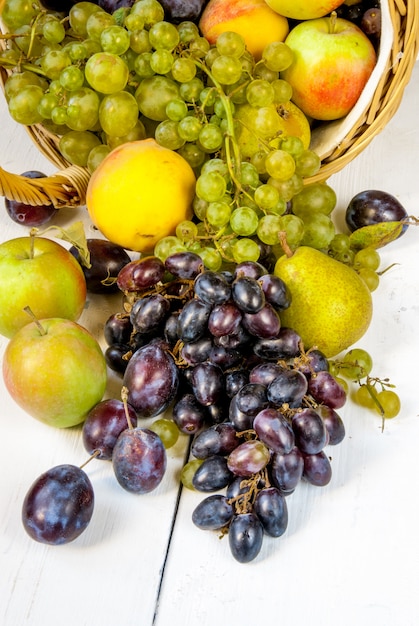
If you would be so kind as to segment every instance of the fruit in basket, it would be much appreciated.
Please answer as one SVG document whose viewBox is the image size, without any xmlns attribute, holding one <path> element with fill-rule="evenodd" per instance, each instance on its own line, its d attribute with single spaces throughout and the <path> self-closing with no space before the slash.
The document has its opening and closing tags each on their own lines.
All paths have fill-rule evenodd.
<svg viewBox="0 0 419 626">
<path fill-rule="evenodd" d="M 6 387 L 14 401 L 31 416 L 46 424 L 61 428 L 71 427 L 83 422 L 89 410 L 102 400 L 107 381 L 107 371 L 104 356 L 98 343 L 88 330 L 75 322 L 59 318 L 50 318 L 31 322 L 19 330 L 9 342 L 4 353 L 3 364 L 3 376 Z"/>
<path fill-rule="evenodd" d="M 191 167 L 180 155 L 173 151 L 158 145 L 154 139 L 147 139 L 120 145 L 104 158 L 89 180 L 86 197 L 87 208 L 92 221 L 107 239 L 127 249 L 144 252 L 151 251 L 156 243 L 163 237 L 173 234 L 178 223 L 192 216 L 192 203 L 195 191 L 195 176 Z"/>
<path fill-rule="evenodd" d="M 283 41 L 288 34 L 289 28 L 287 19 L 269 8 L 264 0 L 209 0 L 200 18 L 199 26 L 202 33 L 210 43 L 214 43 L 221 32 L 232 31 L 240 34 L 245 40 L 247 49 L 253 54 L 256 59 L 260 59 L 264 48 L 268 43 L 276 41 Z"/>
<path fill-rule="evenodd" d="M 281 15 L 296 20 L 306 20 L 318 18 L 328 15 L 338 7 L 343 4 L 344 0 L 265 0 L 268 6 Z"/>
<path fill-rule="evenodd" d="M 29 306 L 38 319 L 49 317 L 63 317 L 74 321 L 79 318 L 84 308 L 86 297 L 86 282 L 80 266 L 70 252 L 58 243 L 46 238 L 28 236 L 9 240 L 0 244 L 0 334 L 10 338 L 22 327 L 31 321 L 24 309 Z"/>
<path fill-rule="evenodd" d="M 284 255 L 278 259 L 273 272 L 285 282 L 291 294 L 291 304 L 281 315 L 282 326 L 289 326 L 299 333 L 307 349 L 315 346 L 328 357 L 334 356 L 360 339 L 368 329 L 372 316 L 372 301 L 371 294 L 364 282 L 352 268 L 331 258 L 322 252 L 302 245 L 290 256 Z"/>
<path fill-rule="evenodd" d="M 285 42 L 294 51 L 294 60 L 288 68 L 281 73 L 281 77 L 291 84 L 293 91 L 293 100 L 307 116 L 324 121 L 338 119 L 348 114 L 357 101 L 376 64 L 376 52 L 370 40 L 354 23 L 332 16 L 301 22 L 292 29 Z"/>
<path fill-rule="evenodd" d="M 10 200 L 5 197 L 5 207 L 8 214 L 13 221 L 24 226 L 31 226 L 29 227 L 39 226 L 48 222 L 57 213 L 57 209 L 51 204 L 34 206 L 15 200 Z M 46 176 L 44 173 L 34 170 L 22 172 L 22 177 L 33 178 L 42 178 Z"/>
</svg>

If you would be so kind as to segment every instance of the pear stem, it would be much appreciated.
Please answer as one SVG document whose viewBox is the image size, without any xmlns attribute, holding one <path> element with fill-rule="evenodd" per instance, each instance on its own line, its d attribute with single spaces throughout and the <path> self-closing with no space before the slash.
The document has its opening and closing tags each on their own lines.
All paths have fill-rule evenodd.
<svg viewBox="0 0 419 626">
<path fill-rule="evenodd" d="M 36 317 L 32 310 L 31 310 L 29 306 L 25 306 L 23 310 L 28 314 L 36 325 L 41 335 L 45 335 L 48 333 L 47 332 L 40 322 Z"/>
<path fill-rule="evenodd" d="M 288 258 L 292 257 L 294 253 L 290 247 L 286 239 L 286 232 L 284 231 L 279 231 L 278 236 L 281 247 Z"/>
</svg>

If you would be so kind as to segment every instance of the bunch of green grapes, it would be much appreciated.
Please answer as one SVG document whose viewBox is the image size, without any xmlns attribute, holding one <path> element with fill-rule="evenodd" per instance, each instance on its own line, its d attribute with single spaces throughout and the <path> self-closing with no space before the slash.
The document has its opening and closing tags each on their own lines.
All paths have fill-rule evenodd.
<svg viewBox="0 0 419 626">
<path fill-rule="evenodd" d="M 289 246 L 309 245 L 326 251 L 335 234 L 330 214 L 336 200 L 333 190 L 326 184 L 316 183 L 306 188 L 303 180 L 318 173 L 321 163 L 317 154 L 305 146 L 302 138 L 287 136 L 277 127 L 278 110 L 292 99 L 292 88 L 280 75 L 293 61 L 292 51 L 282 42 L 268 44 L 259 62 L 247 51 L 243 38 L 235 32 L 223 33 L 213 46 L 202 36 L 196 24 L 187 21 L 174 25 L 164 19 L 164 10 L 157 0 L 137 0 L 131 8 L 121 8 L 110 14 L 91 2 L 83 1 L 72 5 L 68 16 L 45 10 L 35 2 L 24 0 L 7 0 L 3 17 L 9 32 L 6 49 L 0 56 L 0 64 L 11 70 L 4 89 L 10 113 L 17 122 L 27 125 L 40 123 L 60 137 L 59 150 L 70 163 L 86 167 L 92 172 L 113 148 L 123 143 L 153 136 L 159 144 L 183 155 L 197 175 L 193 220 L 179 224 L 176 235 L 160 240 L 154 254 L 163 259 L 179 250 L 191 250 L 201 255 L 207 267 L 217 270 L 225 263 L 274 258 L 282 254 L 279 233 L 284 232 Z M 250 105 L 255 115 L 255 130 L 258 139 L 254 152 L 244 160 L 241 155 L 238 133 L 240 121 L 235 115 L 236 108 L 243 104 Z"/>
</svg>

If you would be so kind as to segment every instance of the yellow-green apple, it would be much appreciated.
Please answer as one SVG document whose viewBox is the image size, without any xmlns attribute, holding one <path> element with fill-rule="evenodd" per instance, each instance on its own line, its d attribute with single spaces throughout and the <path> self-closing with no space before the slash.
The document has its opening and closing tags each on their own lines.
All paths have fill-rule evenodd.
<svg viewBox="0 0 419 626">
<path fill-rule="evenodd" d="M 99 344 L 89 331 L 75 321 L 59 318 L 50 318 L 30 322 L 20 329 L 10 340 L 4 353 L 2 369 L 5 386 L 15 402 L 31 416 L 49 425 L 64 428 L 73 426 L 83 422 L 87 414 L 103 397 L 106 388 L 107 378 L 106 362 Z"/>
<path fill-rule="evenodd" d="M 292 100 L 307 116 L 319 120 L 334 120 L 344 117 L 355 105 L 376 64 L 376 52 L 370 40 L 353 22 L 332 16 L 301 22 L 291 30 L 285 41 L 295 54 L 292 64 L 281 73 L 281 78 L 289 82 L 293 90 Z"/>
<path fill-rule="evenodd" d="M 0 244 L 0 334 L 10 338 L 23 326 L 31 321 L 24 309 L 28 306 L 38 319 L 50 317 L 61 317 L 76 321 L 82 313 L 86 298 L 86 281 L 80 265 L 69 251 L 57 242 L 41 237 L 28 236 L 8 240 Z"/>
<path fill-rule="evenodd" d="M 242 36 L 248 49 L 258 61 L 261 57 L 264 47 L 269 43 L 276 41 L 283 41 L 289 32 L 288 20 L 271 9 L 264 0 L 209 0 L 200 18 L 199 25 L 201 32 L 210 43 L 215 43 L 220 33 L 230 31 L 236 32 Z"/>
<path fill-rule="evenodd" d="M 344 3 L 344 0 L 265 0 L 268 6 L 281 15 L 296 20 L 305 20 L 318 18 L 328 15 L 338 7 Z"/>
</svg>

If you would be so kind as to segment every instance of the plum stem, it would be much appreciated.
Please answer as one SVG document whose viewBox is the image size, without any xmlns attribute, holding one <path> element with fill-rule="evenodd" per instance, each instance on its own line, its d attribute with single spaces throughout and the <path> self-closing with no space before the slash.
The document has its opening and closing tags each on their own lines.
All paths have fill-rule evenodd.
<svg viewBox="0 0 419 626">
<path fill-rule="evenodd" d="M 79 469 L 83 469 L 91 460 L 97 457 L 101 454 L 101 451 L 99 450 L 95 450 L 88 458 L 86 461 L 79 466 Z"/>
<path fill-rule="evenodd" d="M 41 335 L 45 335 L 48 333 L 47 332 L 35 315 L 29 306 L 25 306 L 23 310 L 31 317 L 33 321 L 36 325 Z"/>
<path fill-rule="evenodd" d="M 128 405 L 128 394 L 129 392 L 127 387 L 123 386 L 121 390 L 121 399 L 123 403 L 124 407 L 125 414 L 128 426 L 129 429 L 133 429 L 133 425 L 129 414 Z"/>
</svg>

